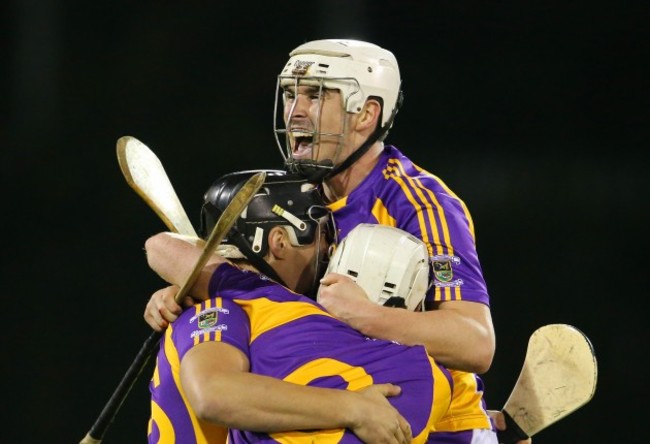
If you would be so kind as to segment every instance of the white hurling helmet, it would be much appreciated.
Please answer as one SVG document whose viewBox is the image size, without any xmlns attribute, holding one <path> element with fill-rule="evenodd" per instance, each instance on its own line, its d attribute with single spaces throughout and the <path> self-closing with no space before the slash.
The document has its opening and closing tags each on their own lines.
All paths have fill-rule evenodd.
<svg viewBox="0 0 650 444">
<path fill-rule="evenodd" d="M 423 301 L 430 284 L 430 271 L 428 250 L 424 242 L 407 232 L 398 228 L 375 224 L 360 224 L 351 231 L 337 247 L 332 256 L 326 273 L 333 272 L 349 276 L 366 292 L 370 300 L 381 305 L 403 306 L 410 310 L 423 309 Z"/>
<path fill-rule="evenodd" d="M 382 102 L 381 130 L 379 129 L 375 140 L 383 140 L 391 127 L 402 100 L 400 73 L 396 58 L 393 53 L 377 45 L 363 41 L 338 39 L 325 39 L 304 43 L 290 52 L 290 58 L 278 76 L 277 97 L 281 96 L 282 90 L 287 87 L 302 85 L 317 86 L 321 88 L 341 90 L 345 110 L 350 113 L 357 113 L 361 111 L 367 99 L 371 96 L 381 98 Z M 276 103 L 275 128 L 276 139 L 285 162 L 291 159 L 291 148 L 286 137 L 279 137 L 287 135 L 282 116 L 277 114 L 280 109 L 280 103 Z M 319 130 L 315 129 L 314 137 L 319 134 Z"/>
</svg>

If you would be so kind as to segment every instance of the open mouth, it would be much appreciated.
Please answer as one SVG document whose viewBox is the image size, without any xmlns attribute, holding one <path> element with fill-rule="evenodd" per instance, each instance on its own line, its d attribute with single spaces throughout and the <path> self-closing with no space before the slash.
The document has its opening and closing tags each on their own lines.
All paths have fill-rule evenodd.
<svg viewBox="0 0 650 444">
<path fill-rule="evenodd" d="M 291 133 L 293 140 L 292 152 L 292 156 L 296 159 L 312 159 L 313 143 L 313 132 L 306 132 L 302 130 L 292 130 Z"/>
</svg>

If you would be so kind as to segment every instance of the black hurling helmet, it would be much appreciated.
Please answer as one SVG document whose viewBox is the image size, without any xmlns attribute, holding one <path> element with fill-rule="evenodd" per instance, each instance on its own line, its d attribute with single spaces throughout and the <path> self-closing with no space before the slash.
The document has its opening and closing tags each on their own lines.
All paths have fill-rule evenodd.
<svg viewBox="0 0 650 444">
<path fill-rule="evenodd" d="M 336 240 L 336 232 L 331 214 L 320 191 L 316 185 L 297 175 L 290 175 L 282 170 L 248 170 L 223 175 L 211 185 L 204 195 L 204 203 L 201 210 L 199 235 L 206 240 L 217 221 L 234 196 L 253 175 L 261 171 L 266 173 L 265 182 L 235 223 L 233 227 L 224 239 L 221 250 L 224 256 L 232 258 L 246 258 L 262 272 L 272 278 L 283 283 L 263 258 L 268 253 L 268 231 L 276 226 L 283 226 L 287 228 L 292 245 L 296 246 L 312 244 L 319 234 L 323 223 L 327 227 L 328 242 L 333 245 Z"/>
</svg>

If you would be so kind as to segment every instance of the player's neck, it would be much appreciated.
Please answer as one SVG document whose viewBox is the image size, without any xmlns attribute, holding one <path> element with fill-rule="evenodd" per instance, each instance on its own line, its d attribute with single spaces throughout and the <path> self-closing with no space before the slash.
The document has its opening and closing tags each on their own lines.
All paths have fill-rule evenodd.
<svg viewBox="0 0 650 444">
<path fill-rule="evenodd" d="M 325 182 L 324 189 L 328 201 L 333 202 L 338 200 L 350 194 L 370 173 L 376 165 L 383 150 L 383 143 L 377 141 L 373 146 L 348 168 L 334 177 L 329 179 Z"/>
</svg>

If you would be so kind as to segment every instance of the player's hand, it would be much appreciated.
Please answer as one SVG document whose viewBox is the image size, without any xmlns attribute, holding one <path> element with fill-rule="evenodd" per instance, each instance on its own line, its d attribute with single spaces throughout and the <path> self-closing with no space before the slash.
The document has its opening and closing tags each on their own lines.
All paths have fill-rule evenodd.
<svg viewBox="0 0 650 444">
<path fill-rule="evenodd" d="M 402 415 L 388 402 L 387 397 L 396 396 L 401 392 L 400 387 L 392 384 L 376 384 L 354 393 L 358 396 L 354 405 L 353 424 L 349 427 L 359 439 L 366 443 L 385 443 L 406 444 L 412 441 L 412 433 L 410 425 Z"/>
<path fill-rule="evenodd" d="M 182 307 L 175 302 L 175 297 L 180 289 L 177 285 L 172 285 L 156 291 L 152 295 L 146 306 L 144 314 L 144 318 L 151 328 L 158 332 L 162 332 L 168 326 L 170 322 L 174 322 L 182 312 Z M 188 301 L 184 301 L 184 303 L 193 302 L 190 297 Z"/>
<path fill-rule="evenodd" d="M 361 331 L 361 322 L 367 317 L 380 307 L 369 299 L 365 291 L 348 276 L 336 273 L 329 273 L 320 280 L 321 285 L 319 290 L 318 301 L 328 312 L 338 319 L 346 323 L 356 329 Z"/>
<path fill-rule="evenodd" d="M 488 414 L 494 421 L 495 425 L 498 430 L 502 431 L 506 430 L 506 423 L 505 418 L 502 412 L 497 410 L 488 410 Z M 528 438 L 527 440 L 520 440 L 515 444 L 532 444 L 532 438 Z"/>
</svg>

